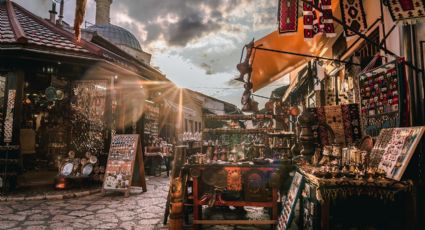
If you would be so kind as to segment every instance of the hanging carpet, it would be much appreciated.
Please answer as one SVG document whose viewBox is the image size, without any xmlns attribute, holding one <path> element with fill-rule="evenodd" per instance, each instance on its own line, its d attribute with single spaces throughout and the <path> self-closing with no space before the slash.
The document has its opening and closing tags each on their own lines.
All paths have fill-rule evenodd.
<svg viewBox="0 0 425 230">
<path fill-rule="evenodd" d="M 394 21 L 403 21 L 404 23 L 413 24 L 420 20 L 424 21 L 425 13 L 425 0 L 389 0 L 388 2 L 388 6 L 391 16 Z"/>
<path fill-rule="evenodd" d="M 279 10 L 278 14 L 279 26 L 279 32 L 280 34 L 291 33 L 297 32 L 298 22 L 298 0 L 279 0 Z"/>
<path fill-rule="evenodd" d="M 365 12 L 363 5 L 363 1 L 361 0 L 341 0 L 340 3 L 342 17 L 342 21 L 347 25 L 349 26 L 357 32 L 364 33 L 367 29 L 367 24 Z M 347 37 L 351 36 L 356 35 L 353 31 L 349 30 L 345 30 L 345 36 Z"/>
</svg>

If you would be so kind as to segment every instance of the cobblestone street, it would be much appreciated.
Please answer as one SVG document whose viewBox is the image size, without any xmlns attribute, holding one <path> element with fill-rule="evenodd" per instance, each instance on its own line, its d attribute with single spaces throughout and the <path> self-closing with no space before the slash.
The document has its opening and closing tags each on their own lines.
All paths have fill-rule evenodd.
<svg viewBox="0 0 425 230">
<path fill-rule="evenodd" d="M 162 220 L 168 189 L 168 178 L 164 176 L 159 177 L 149 177 L 147 182 L 148 188 L 148 192 L 142 194 L 140 190 L 133 191 L 130 197 L 126 198 L 120 193 L 112 193 L 102 197 L 100 193 L 84 197 L 69 199 L 52 201 L 48 200 L 38 201 L 28 201 L 0 202 L 0 229 L 89 229 L 163 229 Z"/>
<path fill-rule="evenodd" d="M 0 202 L 0 229 L 29 229 L 33 230 L 44 229 L 120 229 L 160 230 L 169 229 L 162 225 L 164 211 L 169 184 L 168 177 L 164 175 L 158 177 L 148 177 L 147 180 L 148 191 L 144 194 L 141 189 L 133 188 L 130 198 L 125 198 L 122 193 L 107 193 L 106 197 L 99 193 L 83 197 L 74 198 L 59 200 L 45 200 L 31 201 L 29 200 Z M 204 210 L 207 218 L 218 219 L 236 219 L 240 216 L 229 209 L 221 208 L 212 208 Z M 238 229 L 248 230 L 269 229 L 269 226 L 203 226 L 207 229 L 217 229 L 221 230 Z M 246 207 L 247 213 L 243 214 L 244 218 L 253 219 L 269 218 L 262 209 Z M 185 229 L 192 229 L 191 226 L 185 226 Z"/>
</svg>

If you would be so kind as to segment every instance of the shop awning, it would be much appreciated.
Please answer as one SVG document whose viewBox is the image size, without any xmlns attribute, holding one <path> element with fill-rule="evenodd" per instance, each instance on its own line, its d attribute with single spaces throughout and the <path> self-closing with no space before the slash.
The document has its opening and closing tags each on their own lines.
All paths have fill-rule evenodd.
<svg viewBox="0 0 425 230">
<path fill-rule="evenodd" d="M 288 35 L 279 35 L 277 30 L 256 41 L 254 46 L 260 46 L 263 48 L 278 50 L 311 55 L 326 55 L 331 48 L 333 43 L 342 32 L 342 27 L 336 23 L 334 24 L 337 35 L 333 38 L 327 38 L 323 35 L 317 35 L 310 41 L 305 41 L 303 31 L 303 19 L 301 16 L 298 20 L 298 32 Z M 252 80 L 254 92 L 276 80 L 300 66 L 306 63 L 310 58 L 266 51 L 256 49 L 252 56 L 254 58 L 252 64 Z M 339 5 L 339 0 L 333 0 L 332 4 L 333 15 L 339 19 L 341 16 Z"/>
</svg>

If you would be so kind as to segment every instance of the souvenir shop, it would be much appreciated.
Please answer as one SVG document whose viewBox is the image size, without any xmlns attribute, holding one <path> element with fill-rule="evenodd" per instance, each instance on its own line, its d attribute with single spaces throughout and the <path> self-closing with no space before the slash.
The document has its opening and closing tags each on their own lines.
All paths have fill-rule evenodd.
<svg viewBox="0 0 425 230">
<path fill-rule="evenodd" d="M 9 160 L 12 159 L 15 164 L 8 164 L 5 168 L 8 174 L 15 173 L 20 176 L 16 182 L 12 176 L 10 186 L 32 186 L 52 184 L 57 175 L 70 176 L 87 176 L 96 174 L 95 178 L 99 178 L 100 171 L 99 162 L 105 155 L 105 151 L 110 133 L 110 129 L 107 125 L 111 115 L 110 92 L 109 88 L 111 80 L 93 77 L 102 75 L 92 73 L 91 77 L 86 77 L 87 69 L 86 67 L 64 63 L 55 63 L 41 60 L 28 61 L 12 60 L 2 62 L 3 67 L 10 69 L 4 76 L 6 84 L 2 85 L 3 98 L 6 102 L 3 109 L 5 116 L 3 123 L 2 144 L 6 148 L 16 147 L 15 151 L 8 151 L 7 149 L 3 152 Z"/>
<path fill-rule="evenodd" d="M 101 181 L 105 168 L 111 135 L 118 133 L 142 133 L 142 123 L 143 103 L 147 94 L 141 85 L 142 80 L 151 79 L 159 79 L 158 74 L 137 62 L 133 57 L 122 51 L 117 51 L 112 44 L 104 41 L 101 46 L 85 40 L 76 43 L 73 34 L 45 20 L 39 18 L 15 3 L 8 1 L 0 4 L 0 12 L 7 20 L 1 20 L 0 52 L 0 172 L 1 192 L 12 191 L 18 187 L 51 185 L 56 181 L 57 188 L 64 188 L 64 180 L 85 181 L 94 184 Z"/>
<path fill-rule="evenodd" d="M 87 179 L 87 183 L 101 182 L 108 151 L 111 133 L 137 133 L 137 125 L 142 123 L 142 115 L 134 109 L 127 108 L 129 99 L 128 95 L 112 88 L 119 86 L 126 87 L 119 79 L 115 79 L 112 74 L 76 65 L 61 63 L 61 64 L 38 61 L 21 63 L 13 61 L 13 68 L 19 68 L 19 72 L 10 72 L 5 75 L 7 84 L 2 84 L 5 101 L 9 102 L 4 109 L 5 117 L 2 141 L 7 149 L 16 146 L 14 151 L 4 150 L 9 160 L 14 159 L 15 165 L 8 164 L 7 173 L 14 173 L 18 174 L 16 187 L 33 186 L 52 184 L 58 177 L 78 179 Z M 132 100 L 143 101 L 143 95 L 138 86 L 131 95 Z M 123 115 L 121 110 L 128 111 Z M 96 76 L 112 76 L 105 78 Z M 58 183 L 60 188 L 64 184 Z"/>
</svg>

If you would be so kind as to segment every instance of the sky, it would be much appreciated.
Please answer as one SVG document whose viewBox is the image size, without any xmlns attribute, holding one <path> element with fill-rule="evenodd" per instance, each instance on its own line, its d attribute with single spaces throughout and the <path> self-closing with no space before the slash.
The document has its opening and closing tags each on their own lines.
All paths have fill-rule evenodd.
<svg viewBox="0 0 425 230">
<path fill-rule="evenodd" d="M 277 0 L 114 0 L 111 7 L 111 23 L 125 28 L 133 33 L 139 40 L 143 50 L 152 54 L 152 65 L 159 68 L 167 77 L 181 87 L 191 89 L 234 104 L 240 107 L 240 101 L 243 90 L 243 84 L 231 80 L 239 74 L 236 67 L 240 60 L 243 46 L 254 38 L 258 39 L 274 31 L 277 27 Z M 52 0 L 13 0 L 40 16 L 47 18 L 50 5 Z M 269 97 L 272 90 L 288 83 L 288 79 L 283 78 L 260 90 L 254 94 Z M 65 21 L 72 24 L 74 16 L 75 0 L 65 0 Z M 88 0 L 88 5 L 85 20 L 90 23 L 95 23 L 95 0 Z M 260 107 L 267 100 L 258 97 L 254 99 L 260 102 Z"/>
</svg>

